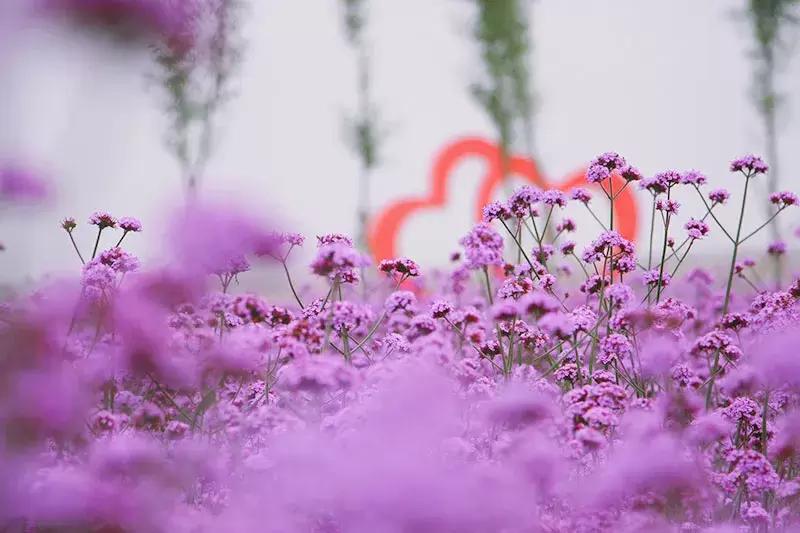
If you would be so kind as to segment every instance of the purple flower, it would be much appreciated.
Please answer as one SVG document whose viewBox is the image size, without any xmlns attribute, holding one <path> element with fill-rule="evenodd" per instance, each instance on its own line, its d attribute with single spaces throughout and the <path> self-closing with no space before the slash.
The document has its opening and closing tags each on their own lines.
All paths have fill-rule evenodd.
<svg viewBox="0 0 800 533">
<path fill-rule="evenodd" d="M 573 241 L 565 241 L 560 247 L 560 252 L 565 256 L 573 254 L 576 246 L 576 243 Z"/>
<path fill-rule="evenodd" d="M 681 183 L 683 179 L 683 174 L 677 171 L 673 170 L 667 170 L 656 174 L 653 179 L 661 183 L 668 189 L 673 186 Z"/>
<path fill-rule="evenodd" d="M 142 232 L 142 226 L 141 222 L 137 219 L 132 217 L 121 217 L 118 222 L 119 227 L 126 232 Z"/>
<path fill-rule="evenodd" d="M 538 319 L 537 324 L 542 330 L 555 337 L 562 339 L 568 338 L 574 334 L 576 327 L 572 318 L 567 314 L 560 312 L 550 312 Z"/>
<path fill-rule="evenodd" d="M 709 199 L 711 200 L 713 204 L 725 204 L 730 197 L 730 193 L 725 189 L 721 189 L 712 190 L 708 195 Z"/>
<path fill-rule="evenodd" d="M 31 172 L 17 167 L 10 166 L 0 167 L 0 200 L 5 201 L 33 201 L 40 200 L 46 197 L 48 193 L 48 188 L 46 184 L 42 179 Z"/>
<path fill-rule="evenodd" d="M 636 168 L 630 165 L 625 165 L 619 170 L 619 174 L 628 182 L 640 181 L 644 178 L 640 171 Z"/>
<path fill-rule="evenodd" d="M 517 218 L 523 218 L 531 215 L 532 212 L 535 217 L 535 205 L 541 198 L 541 191 L 528 185 L 523 185 L 512 194 L 508 201 L 508 208 Z"/>
<path fill-rule="evenodd" d="M 385 274 L 392 275 L 396 273 L 402 276 L 413 277 L 417 277 L 420 273 L 418 264 L 409 258 L 398 258 L 396 259 L 392 259 L 382 260 L 379 265 L 379 270 Z"/>
<path fill-rule="evenodd" d="M 603 338 L 600 343 L 600 350 L 598 354 L 598 360 L 601 364 L 608 365 L 615 361 L 619 361 L 623 360 L 633 352 L 633 348 L 629 340 L 623 335 L 615 333 Z"/>
<path fill-rule="evenodd" d="M 787 247 L 786 242 L 779 240 L 770 243 L 767 249 L 768 254 L 776 257 L 784 255 L 786 253 Z"/>
<path fill-rule="evenodd" d="M 519 386 L 510 388 L 489 403 L 487 413 L 490 422 L 517 429 L 522 427 L 535 425 L 555 415 L 552 399 L 544 394 L 527 390 Z"/>
<path fill-rule="evenodd" d="M 706 236 L 709 232 L 709 226 L 704 221 L 691 218 L 687 223 L 686 223 L 684 227 L 687 231 L 689 237 L 696 240 L 700 239 Z"/>
<path fill-rule="evenodd" d="M 494 220 L 499 220 L 503 221 L 513 217 L 513 212 L 504 204 L 498 201 L 493 201 L 484 206 L 482 220 L 486 223 L 492 222 Z"/>
<path fill-rule="evenodd" d="M 574 188 L 571 193 L 571 198 L 584 204 L 588 204 L 592 197 L 590 193 L 585 189 L 583 188 Z"/>
<path fill-rule="evenodd" d="M 77 226 L 75 219 L 71 217 L 66 217 L 68 218 L 63 219 L 60 225 L 63 229 L 69 233 L 71 233 Z"/>
<path fill-rule="evenodd" d="M 730 170 L 732 172 L 740 171 L 749 177 L 754 175 L 766 173 L 769 167 L 760 157 L 750 154 L 731 161 Z"/>
<path fill-rule="evenodd" d="M 569 218 L 564 218 L 560 223 L 556 225 L 556 232 L 560 233 L 561 232 L 574 232 L 577 228 L 576 224 L 573 219 Z"/>
<path fill-rule="evenodd" d="M 367 260 L 357 251 L 349 245 L 344 242 L 333 244 L 324 244 L 319 247 L 317 254 L 311 265 L 312 272 L 318 275 L 326 277 L 332 280 L 338 279 L 341 283 L 357 283 L 359 280 L 359 274 L 358 270 L 368 264 Z"/>
<path fill-rule="evenodd" d="M 626 166 L 625 160 L 618 154 L 614 152 L 606 152 L 596 157 L 590 164 L 587 173 L 587 181 L 591 183 L 599 183 L 611 177 L 612 171 L 621 169 Z"/>
<path fill-rule="evenodd" d="M 321 357 L 307 357 L 294 361 L 283 368 L 279 376 L 279 383 L 287 390 L 293 392 L 306 392 L 317 394 L 351 388 L 355 384 L 357 377 L 353 369 L 340 358 L 319 356 Z"/>
<path fill-rule="evenodd" d="M 193 39 L 193 19 L 197 17 L 202 2 L 183 1 L 175 2 L 168 0 L 42 0 L 41 5 L 46 10 L 69 15 L 76 21 L 91 28 L 98 28 L 113 31 L 123 38 L 145 38 L 154 37 L 165 40 L 175 50 L 188 50 Z"/>
<path fill-rule="evenodd" d="M 517 307 L 514 303 L 507 301 L 495 303 L 491 310 L 491 315 L 494 320 L 499 321 L 510 321 L 518 318 L 519 312 Z"/>
<path fill-rule="evenodd" d="M 693 185 L 697 186 L 704 185 L 707 181 L 707 177 L 699 171 L 695 170 L 688 170 L 681 174 L 680 182 L 684 184 Z"/>
<path fill-rule="evenodd" d="M 791 192 L 785 191 L 770 194 L 769 199 L 770 202 L 775 205 L 782 209 L 789 206 L 797 205 L 800 200 L 796 194 Z"/>
<path fill-rule="evenodd" d="M 503 239 L 497 232 L 488 225 L 484 223 L 479 223 L 473 227 L 471 231 L 458 242 L 465 248 L 466 260 L 466 266 L 471 269 L 477 269 L 492 265 L 499 265 L 503 263 Z"/>
<path fill-rule="evenodd" d="M 431 314 L 432 318 L 438 319 L 443 318 L 447 318 L 453 311 L 453 306 L 448 302 L 444 300 L 436 300 L 431 306 Z"/>
<path fill-rule="evenodd" d="M 542 195 L 542 200 L 541 200 L 544 204 L 552 207 L 557 206 L 562 208 L 566 206 L 567 200 L 565 195 L 560 191 L 555 189 L 551 189 L 546 191 Z"/>
<path fill-rule="evenodd" d="M 117 219 L 108 213 L 106 212 L 98 211 L 93 213 L 88 222 L 89 224 L 98 226 L 99 229 L 110 228 L 116 227 L 117 223 Z"/>
<path fill-rule="evenodd" d="M 552 296 L 541 291 L 536 291 L 522 297 L 519 301 L 519 308 L 523 314 L 530 314 L 539 317 L 557 310 L 560 306 L 558 301 Z"/>
<path fill-rule="evenodd" d="M 669 274 L 665 272 L 662 278 L 658 269 L 654 269 L 643 273 L 642 278 L 645 283 L 649 286 L 656 287 L 660 284 L 663 288 L 669 285 L 671 278 Z"/>
<path fill-rule="evenodd" d="M 139 267 L 139 260 L 131 254 L 118 247 L 116 247 L 103 252 L 94 260 L 107 266 L 119 273 L 126 273 L 136 271 Z"/>
<path fill-rule="evenodd" d="M 656 201 L 655 209 L 671 215 L 677 215 L 680 205 L 677 201 L 670 199 L 660 199 Z"/>
<path fill-rule="evenodd" d="M 582 255 L 582 259 L 587 263 L 594 263 L 601 260 L 606 257 L 613 256 L 612 267 L 619 270 L 621 265 L 623 271 L 630 271 L 631 264 L 635 251 L 633 244 L 615 231 L 605 231 L 586 248 Z"/>
<path fill-rule="evenodd" d="M 651 192 L 654 196 L 660 194 L 665 193 L 669 187 L 667 183 L 666 183 L 659 174 L 657 176 L 641 180 L 639 187 L 643 190 Z"/>
<path fill-rule="evenodd" d="M 320 247 L 327 245 L 336 244 L 343 244 L 351 247 L 353 246 L 353 242 L 351 238 L 343 234 L 337 233 L 333 233 L 329 234 L 325 234 L 317 237 L 317 246 Z"/>
<path fill-rule="evenodd" d="M 589 183 L 600 183 L 610 178 L 611 176 L 611 170 L 610 170 L 604 166 L 598 165 L 592 165 L 588 168 L 586 178 Z"/>
<path fill-rule="evenodd" d="M 384 307 L 388 313 L 395 313 L 401 311 L 405 312 L 407 311 L 411 311 L 416 302 L 416 297 L 411 291 L 395 291 L 386 299 Z"/>
</svg>

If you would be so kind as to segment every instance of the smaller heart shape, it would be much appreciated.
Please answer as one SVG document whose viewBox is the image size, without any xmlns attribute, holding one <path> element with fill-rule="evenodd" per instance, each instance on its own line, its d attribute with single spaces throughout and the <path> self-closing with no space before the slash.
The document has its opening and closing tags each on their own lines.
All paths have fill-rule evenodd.
<svg viewBox="0 0 800 533">
<path fill-rule="evenodd" d="M 552 184 L 541 175 L 534 160 L 521 156 L 513 156 L 506 161 L 508 172 L 503 172 L 501 149 L 495 144 L 479 137 L 462 138 L 447 145 L 440 151 L 434 162 L 431 174 L 431 189 L 426 197 L 400 200 L 389 205 L 375 217 L 368 234 L 369 246 L 376 261 L 397 257 L 397 240 L 403 225 L 411 215 L 422 209 L 439 208 L 446 204 L 450 178 L 456 166 L 465 158 L 478 157 L 485 159 L 488 168 L 479 185 L 475 208 L 475 221 L 481 220 L 483 207 L 492 200 L 497 189 L 508 176 L 517 176 L 541 189 L 556 189 L 566 192 L 578 187 L 587 185 L 585 168 L 571 173 L 561 182 Z M 614 214 L 615 226 L 626 239 L 634 241 L 637 235 L 638 215 L 635 199 L 631 189 L 622 187 L 625 183 L 619 176 L 613 175 L 614 190 L 622 191 L 616 196 Z"/>
</svg>

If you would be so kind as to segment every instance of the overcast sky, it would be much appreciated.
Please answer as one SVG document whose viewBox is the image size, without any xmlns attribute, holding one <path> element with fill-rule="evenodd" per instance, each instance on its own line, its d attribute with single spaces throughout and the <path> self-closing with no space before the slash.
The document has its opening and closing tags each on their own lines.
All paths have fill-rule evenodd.
<svg viewBox="0 0 800 533">
<path fill-rule="evenodd" d="M 727 173 L 727 161 L 743 153 L 763 151 L 761 129 L 750 99 L 751 73 L 749 28 L 741 15 L 745 0 L 539 0 L 530 4 L 534 45 L 532 82 L 539 102 L 536 118 L 537 157 L 553 180 L 606 150 L 617 150 L 648 174 L 669 168 L 697 168 L 709 174 L 713 185 L 737 188 L 741 181 Z M 96 208 L 143 219 L 147 232 L 131 245 L 147 258 L 166 227 L 162 213 L 181 194 L 178 170 L 164 146 L 165 125 L 160 92 L 146 80 L 153 67 L 145 53 L 122 52 L 105 43 L 52 27 L 27 27 L 0 43 L 0 156 L 35 163 L 57 181 L 58 196 L 45 210 L 6 210 L 0 219 L 0 239 L 9 248 L 0 259 L 0 279 L 18 280 L 76 266 L 67 240 L 57 225 L 68 214 L 83 222 Z M 227 194 L 285 220 L 288 225 L 310 235 L 333 231 L 354 232 L 357 164 L 342 138 L 346 115 L 354 106 L 354 64 L 341 32 L 339 3 L 332 0 L 253 0 L 243 29 L 247 42 L 246 58 L 236 83 L 237 95 L 224 111 L 218 145 L 203 189 Z M 444 144 L 464 135 L 493 136 L 490 122 L 470 98 L 467 87 L 480 73 L 477 51 L 470 39 L 471 6 L 464 0 L 373 0 L 369 33 L 374 64 L 376 102 L 388 131 L 383 164 L 374 177 L 372 205 L 376 211 L 396 199 L 425 194 L 432 159 Z M 408 222 L 400 239 L 400 252 L 433 264 L 441 263 L 471 223 L 469 210 L 481 172 L 479 161 L 458 169 L 450 204 L 442 211 L 422 213 Z M 795 176 L 800 160 L 800 61 L 785 64 L 779 85 L 787 98 L 780 119 L 783 186 L 800 190 Z M 706 242 L 701 252 L 724 249 L 724 240 Z M 686 199 L 684 215 L 698 214 L 700 207 Z M 93 236 L 85 225 L 78 236 L 86 247 Z"/>
</svg>

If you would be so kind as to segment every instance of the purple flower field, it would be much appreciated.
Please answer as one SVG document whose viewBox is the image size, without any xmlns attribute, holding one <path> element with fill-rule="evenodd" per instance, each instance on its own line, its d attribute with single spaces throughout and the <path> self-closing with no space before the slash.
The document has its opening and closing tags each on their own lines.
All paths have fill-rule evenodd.
<svg viewBox="0 0 800 533">
<path fill-rule="evenodd" d="M 583 2 L 578 9 L 557 1 L 495 0 L 436 2 L 206 0 L 0 0 L 0 114 L 0 455 L 0 533 L 634 533 L 800 532 L 800 270 L 796 247 L 799 198 L 792 190 L 796 137 L 781 135 L 791 118 L 792 64 L 800 0 L 740 0 L 736 2 Z M 722 11 L 747 28 L 749 43 L 741 46 L 740 27 L 723 28 Z M 664 164 L 707 169 L 651 172 Z M 741 149 L 765 154 L 746 155 L 721 166 Z"/>
<path fill-rule="evenodd" d="M 174 212 L 167 252 L 156 264 L 145 264 L 125 249 L 146 228 L 136 219 L 97 211 L 85 221 L 67 217 L 61 225 L 82 266 L 79 279 L 46 282 L 5 302 L 0 315 L 0 455 L 0 519 L 6 531 L 545 532 L 568 531 L 793 531 L 800 527 L 800 282 L 787 280 L 776 287 L 759 279 L 755 262 L 738 256 L 740 246 L 771 219 L 758 220 L 745 192 L 769 172 L 761 158 L 749 156 L 731 162 L 730 186 L 741 205 L 732 205 L 727 190 L 708 191 L 701 173 L 668 171 L 645 179 L 618 154 L 599 155 L 586 175 L 606 193 L 592 198 L 584 188 L 565 194 L 523 186 L 506 201 L 486 205 L 484 220 L 463 237 L 449 271 L 427 271 L 406 257 L 372 263 L 342 234 L 302 237 L 234 209 L 197 200 Z M 605 188 L 617 172 L 654 210 L 656 223 L 649 254 L 640 252 L 612 228 L 614 219 L 597 220 L 596 239 L 583 249 L 567 238 L 577 225 L 561 213 L 568 204 L 600 209 L 617 193 Z M 695 244 L 714 232 L 728 239 L 731 254 L 722 276 L 686 267 Z M 281 302 L 232 290 L 262 262 L 284 281 L 293 298 Z M 41 191 L 32 177 L 14 171 L 0 186 L 6 199 Z M 793 192 L 773 194 L 773 217 L 799 203 Z M 740 213 L 736 227 L 719 226 L 717 215 L 727 209 Z M 671 197 L 680 190 L 695 191 L 696 205 L 681 206 Z M 784 262 L 785 244 L 775 243 L 762 262 Z M 79 249 L 75 232 L 95 232 L 94 249 Z M 294 260 L 299 247 L 314 250 L 310 266 Z M 678 213 L 693 215 L 685 225 L 673 221 Z"/>
</svg>

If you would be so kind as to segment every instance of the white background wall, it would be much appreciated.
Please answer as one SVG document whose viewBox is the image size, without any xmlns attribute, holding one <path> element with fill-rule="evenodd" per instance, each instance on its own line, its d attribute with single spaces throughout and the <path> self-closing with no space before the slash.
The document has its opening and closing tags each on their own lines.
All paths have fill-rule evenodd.
<svg viewBox="0 0 800 533">
<path fill-rule="evenodd" d="M 727 173 L 727 161 L 748 151 L 763 151 L 759 123 L 750 101 L 751 72 L 749 27 L 742 15 L 745 0 L 539 0 L 531 4 L 535 44 L 533 81 L 538 96 L 537 149 L 545 171 L 556 176 L 575 168 L 603 150 L 617 150 L 648 174 L 668 168 L 705 170 L 714 185 L 737 188 L 742 182 Z M 180 195 L 178 170 L 163 144 L 166 123 L 161 111 L 161 94 L 145 78 L 152 67 L 146 54 L 127 52 L 62 29 L 30 24 L 6 39 L 0 57 L 0 156 L 35 162 L 57 181 L 58 195 L 44 210 L 7 210 L 0 217 L 0 239 L 9 249 L 0 256 L 0 280 L 21 280 L 76 266 L 69 244 L 57 222 L 68 214 L 83 222 L 95 208 L 142 218 L 147 232 L 130 244 L 145 257 L 153 252 L 160 233 L 169 229 L 160 213 Z M 343 142 L 344 116 L 354 105 L 354 63 L 343 38 L 339 3 L 332 0 L 252 0 L 244 30 L 249 47 L 237 84 L 239 97 L 225 110 L 220 141 L 203 188 L 226 193 L 283 218 L 305 234 L 354 230 L 357 163 Z M 470 98 L 466 87 L 481 71 L 470 35 L 472 8 L 465 0 L 373 0 L 370 39 L 373 45 L 376 101 L 389 130 L 383 165 L 374 177 L 373 205 L 376 210 L 392 200 L 425 192 L 432 157 L 444 143 L 466 134 L 491 135 L 491 124 Z M 401 251 L 430 264 L 441 263 L 470 224 L 472 189 L 481 172 L 477 162 L 458 171 L 461 184 L 445 212 L 422 214 L 409 223 L 401 239 Z M 800 60 L 784 66 L 780 85 L 787 98 L 780 120 L 783 186 L 800 190 L 796 176 L 800 164 Z M 725 242 L 718 238 L 700 246 L 700 254 L 725 250 Z M 85 225 L 78 236 L 86 247 L 94 236 Z M 684 215 L 698 214 L 700 207 L 685 200 Z M 753 224 L 762 217 L 761 210 L 753 210 Z M 735 206 L 724 219 L 733 223 Z"/>
</svg>

